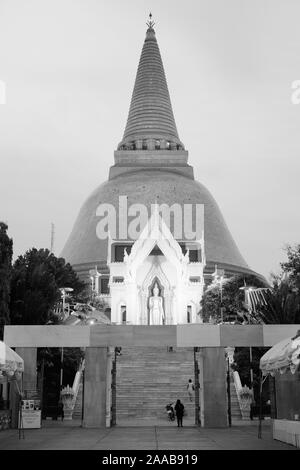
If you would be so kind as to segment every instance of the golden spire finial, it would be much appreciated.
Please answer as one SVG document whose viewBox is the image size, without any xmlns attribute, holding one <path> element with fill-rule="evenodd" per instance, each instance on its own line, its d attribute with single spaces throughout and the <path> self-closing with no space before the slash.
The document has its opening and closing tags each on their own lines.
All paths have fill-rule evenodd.
<svg viewBox="0 0 300 470">
<path fill-rule="evenodd" d="M 149 28 L 153 28 L 154 24 L 155 25 L 154 21 L 152 21 L 152 14 L 150 11 L 149 16 L 149 21 L 146 23 Z"/>
</svg>

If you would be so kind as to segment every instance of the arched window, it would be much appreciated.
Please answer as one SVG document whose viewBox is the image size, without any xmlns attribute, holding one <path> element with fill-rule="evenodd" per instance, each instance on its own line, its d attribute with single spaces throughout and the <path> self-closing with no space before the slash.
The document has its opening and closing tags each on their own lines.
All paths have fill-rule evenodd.
<svg viewBox="0 0 300 470">
<path fill-rule="evenodd" d="M 102 277 L 100 280 L 100 290 L 101 294 L 109 294 L 109 278 L 107 277 Z"/>
<path fill-rule="evenodd" d="M 191 305 L 188 305 L 187 308 L 187 323 L 191 323 L 192 321 L 192 309 Z"/>
<path fill-rule="evenodd" d="M 126 324 L 127 320 L 126 311 L 126 307 L 125 305 L 121 305 L 121 322 L 122 324 Z"/>
</svg>

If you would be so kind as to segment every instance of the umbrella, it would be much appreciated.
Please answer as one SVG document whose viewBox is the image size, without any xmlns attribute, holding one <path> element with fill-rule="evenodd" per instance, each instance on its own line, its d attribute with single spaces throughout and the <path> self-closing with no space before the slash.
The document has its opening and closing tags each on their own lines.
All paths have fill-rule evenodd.
<svg viewBox="0 0 300 470">
<path fill-rule="evenodd" d="M 5 375 L 9 377 L 17 376 L 21 374 L 24 370 L 24 362 L 22 358 L 13 350 L 4 343 L 5 342 L 0 341 L 0 377 Z"/>
<path fill-rule="evenodd" d="M 300 360 L 300 331 L 299 329 L 295 337 L 286 339 L 281 341 L 273 346 L 266 354 L 264 354 L 260 360 L 260 368 L 263 375 L 271 374 L 273 377 L 278 370 L 281 374 L 285 372 L 289 369 L 294 374 L 299 366 Z"/>
</svg>

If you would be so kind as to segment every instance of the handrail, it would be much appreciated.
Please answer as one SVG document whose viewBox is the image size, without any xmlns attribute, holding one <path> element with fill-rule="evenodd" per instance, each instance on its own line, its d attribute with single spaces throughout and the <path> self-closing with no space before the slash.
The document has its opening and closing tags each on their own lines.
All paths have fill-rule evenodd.
<svg viewBox="0 0 300 470">
<path fill-rule="evenodd" d="M 236 393 L 240 410 L 242 417 L 242 419 L 248 419 L 249 417 L 249 413 L 250 409 L 247 404 L 246 408 L 245 409 L 245 405 L 242 400 L 240 395 L 240 391 L 243 389 L 238 371 L 232 371 L 233 380 Z"/>
<path fill-rule="evenodd" d="M 240 378 L 238 371 L 233 371 L 232 373 L 237 394 L 239 395 L 239 393 L 238 393 L 241 388 L 242 390 L 242 386 Z"/>
<path fill-rule="evenodd" d="M 72 388 L 74 392 L 74 399 L 73 397 L 74 407 L 76 402 L 79 389 L 80 381 L 81 381 L 82 373 L 84 369 L 85 365 L 85 361 L 84 358 L 81 362 L 79 367 L 75 375 Z"/>
</svg>

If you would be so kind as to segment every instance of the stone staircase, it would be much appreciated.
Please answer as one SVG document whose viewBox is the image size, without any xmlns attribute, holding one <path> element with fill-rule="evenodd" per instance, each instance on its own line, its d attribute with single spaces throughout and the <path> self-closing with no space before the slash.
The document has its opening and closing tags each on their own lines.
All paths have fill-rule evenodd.
<svg viewBox="0 0 300 470">
<path fill-rule="evenodd" d="M 190 401 L 187 391 L 187 384 L 190 377 L 194 382 L 194 357 L 192 348 L 173 348 L 170 352 L 167 347 L 155 348 L 122 348 L 122 354 L 117 357 L 117 384 L 116 411 L 117 424 L 131 425 L 164 424 L 170 424 L 165 408 L 168 403 L 175 402 L 178 398 L 182 401 L 185 407 L 184 423 L 193 425 L 195 420 L 195 403 Z"/>
</svg>

